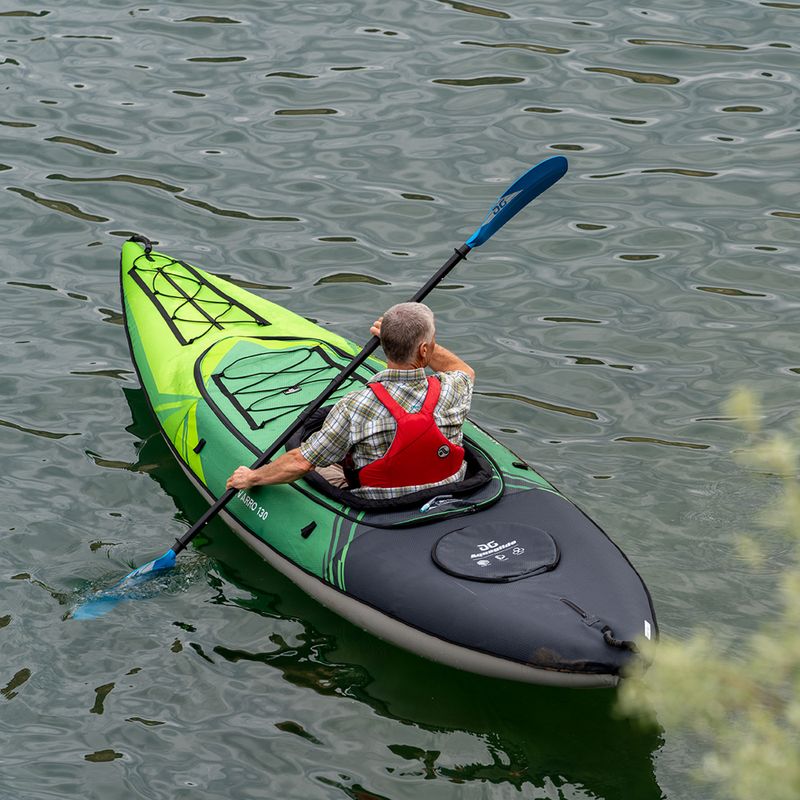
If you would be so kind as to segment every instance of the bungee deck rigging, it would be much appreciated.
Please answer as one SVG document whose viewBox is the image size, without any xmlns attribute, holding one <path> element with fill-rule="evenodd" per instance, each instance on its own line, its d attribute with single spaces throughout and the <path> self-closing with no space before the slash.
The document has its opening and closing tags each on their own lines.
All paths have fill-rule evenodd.
<svg viewBox="0 0 800 800">
<path fill-rule="evenodd" d="M 270 322 L 207 281 L 199 271 L 182 261 L 171 258 L 163 262 L 155 260 L 147 250 L 137 257 L 131 268 L 130 275 L 144 293 L 160 311 L 178 342 L 184 345 L 192 344 L 213 330 L 221 330 L 227 325 L 253 324 L 259 328 L 270 326 Z M 201 330 L 187 337 L 187 329 L 195 330 L 196 325 L 201 325 Z M 240 319 L 231 313 L 235 310 L 243 315 Z"/>
<path fill-rule="evenodd" d="M 275 359 L 262 351 L 241 356 L 213 374 L 212 379 L 222 393 L 227 397 L 254 431 L 289 415 L 295 415 L 307 405 L 308 390 L 316 394 L 339 372 L 341 365 L 326 351 L 321 342 L 303 344 L 301 340 L 290 337 L 262 337 L 258 340 L 286 343 L 299 342 L 295 347 L 286 347 L 280 368 L 270 367 Z M 368 383 L 368 377 L 356 374 L 343 385 L 348 392 Z M 298 402 L 289 402 L 294 394 L 298 396 Z"/>
</svg>

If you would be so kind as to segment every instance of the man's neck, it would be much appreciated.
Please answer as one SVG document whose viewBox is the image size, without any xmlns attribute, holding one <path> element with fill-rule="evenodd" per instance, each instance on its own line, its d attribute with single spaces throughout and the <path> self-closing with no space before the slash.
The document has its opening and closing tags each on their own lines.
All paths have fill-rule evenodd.
<svg viewBox="0 0 800 800">
<path fill-rule="evenodd" d="M 405 371 L 412 371 L 421 368 L 423 365 L 420 363 L 400 363 L 389 360 L 387 363 L 387 368 L 389 369 Z"/>
</svg>

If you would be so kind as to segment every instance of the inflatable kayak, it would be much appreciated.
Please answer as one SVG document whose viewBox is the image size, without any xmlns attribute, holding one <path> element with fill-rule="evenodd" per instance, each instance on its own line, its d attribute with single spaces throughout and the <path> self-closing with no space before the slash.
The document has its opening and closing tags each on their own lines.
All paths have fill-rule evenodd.
<svg viewBox="0 0 800 800">
<path fill-rule="evenodd" d="M 655 613 L 646 586 L 626 557 L 598 526 L 531 467 L 473 423 L 464 424 L 467 472 L 463 481 L 388 501 L 364 500 L 349 491 L 334 488 L 314 472 L 292 484 L 239 491 L 221 514 L 229 525 L 253 550 L 321 603 L 376 636 L 428 658 L 471 672 L 526 682 L 579 686 L 613 686 L 635 653 L 634 639 L 657 636 Z M 159 427 L 183 469 L 210 503 L 224 494 L 226 478 L 239 464 L 250 464 L 282 434 L 359 351 L 355 344 L 268 300 L 180 260 L 150 250 L 133 238 L 122 249 L 121 282 L 125 322 L 134 365 Z M 334 394 L 330 402 L 363 385 L 386 365 L 372 356 Z M 321 425 L 329 406 L 319 410 L 287 445 L 288 450 Z"/>
</svg>

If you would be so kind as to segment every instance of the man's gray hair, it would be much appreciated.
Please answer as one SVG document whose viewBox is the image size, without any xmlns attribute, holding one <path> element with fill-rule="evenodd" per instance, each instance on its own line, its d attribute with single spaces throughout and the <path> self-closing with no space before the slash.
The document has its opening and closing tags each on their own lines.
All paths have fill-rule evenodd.
<svg viewBox="0 0 800 800">
<path fill-rule="evenodd" d="M 435 328 L 433 312 L 425 304 L 413 302 L 405 302 L 393 306 L 385 312 L 381 325 L 381 345 L 388 359 L 399 364 L 407 364 L 414 361 L 420 343 L 430 342 L 434 339 Z"/>
</svg>

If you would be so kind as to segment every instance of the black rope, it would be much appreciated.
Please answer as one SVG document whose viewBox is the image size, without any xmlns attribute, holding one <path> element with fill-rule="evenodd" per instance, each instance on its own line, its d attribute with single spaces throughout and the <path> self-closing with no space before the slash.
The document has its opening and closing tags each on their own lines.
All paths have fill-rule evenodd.
<svg viewBox="0 0 800 800">
<path fill-rule="evenodd" d="M 205 328 L 185 342 L 191 344 L 215 329 L 219 329 L 227 325 L 251 324 L 262 326 L 270 323 L 250 311 L 246 307 L 227 297 L 212 285 L 201 280 L 190 272 L 183 263 L 175 260 L 167 260 L 163 263 L 151 266 L 143 261 L 156 262 L 150 254 L 151 243 L 145 237 L 138 236 L 131 239 L 145 245 L 144 253 L 134 259 L 133 268 L 141 276 L 145 274 L 149 276 L 149 290 L 154 301 L 160 305 L 174 324 L 190 325 L 206 324 Z M 241 317 L 232 313 L 235 307 L 245 313 Z M 170 309 L 171 301 L 177 301 L 177 305 Z"/>
</svg>

